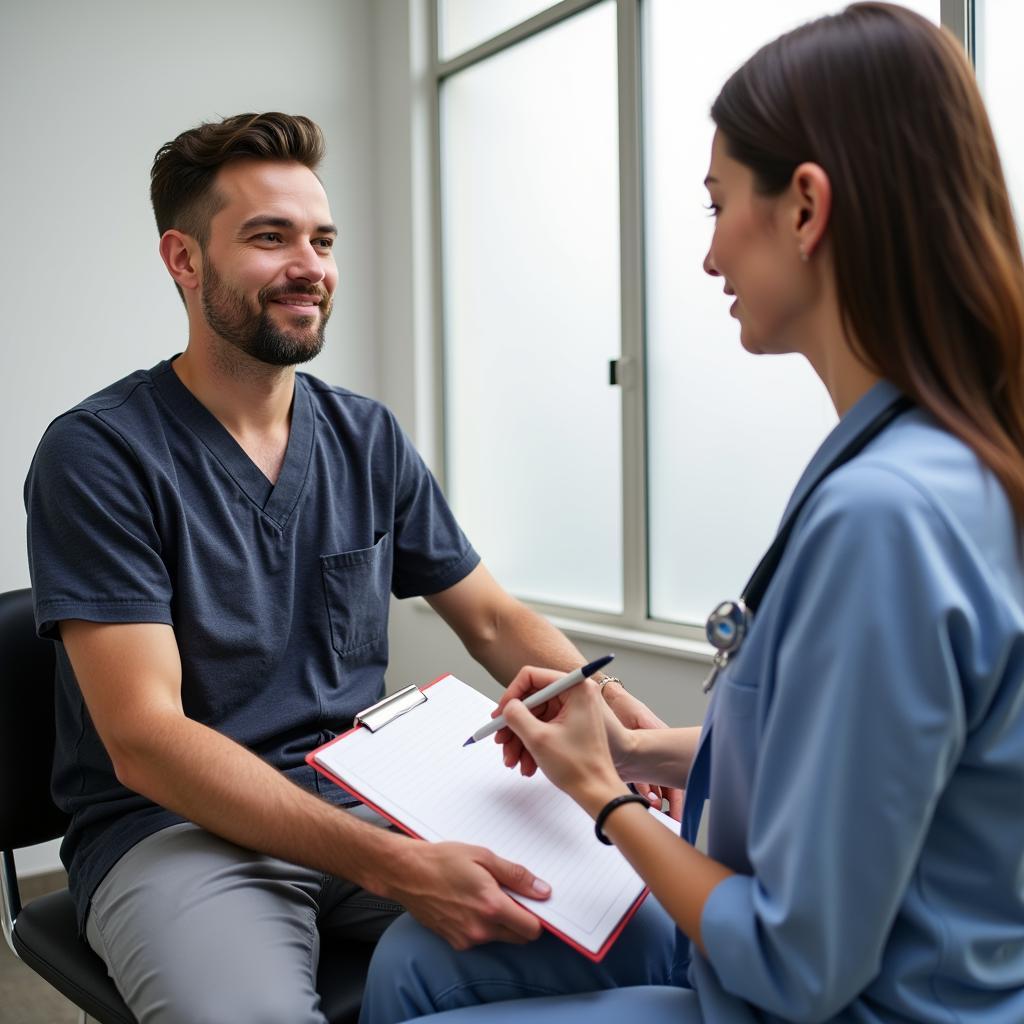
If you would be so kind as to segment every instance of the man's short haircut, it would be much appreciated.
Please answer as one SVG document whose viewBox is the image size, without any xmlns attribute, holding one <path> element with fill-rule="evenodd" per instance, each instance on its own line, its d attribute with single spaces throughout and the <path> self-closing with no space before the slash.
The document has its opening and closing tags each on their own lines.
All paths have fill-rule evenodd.
<svg viewBox="0 0 1024 1024">
<path fill-rule="evenodd" d="M 212 217 L 222 208 L 224 201 L 213 185 L 218 170 L 229 162 L 246 158 L 299 162 L 315 172 L 323 156 L 324 144 L 320 127 L 308 117 L 269 112 L 261 114 L 250 113 L 237 115 L 189 129 L 161 147 L 156 154 L 151 171 L 151 199 L 160 236 L 172 228 L 194 237 L 204 251 L 208 242 Z"/>
</svg>

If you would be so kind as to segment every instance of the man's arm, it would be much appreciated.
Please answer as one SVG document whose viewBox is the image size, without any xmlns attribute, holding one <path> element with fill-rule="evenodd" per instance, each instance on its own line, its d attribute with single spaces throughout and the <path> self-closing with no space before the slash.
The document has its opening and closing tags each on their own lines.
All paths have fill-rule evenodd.
<svg viewBox="0 0 1024 1024">
<path fill-rule="evenodd" d="M 373 892 L 402 903 L 421 921 L 459 948 L 490 940 L 521 941 L 538 937 L 540 921 L 500 890 L 499 884 L 536 898 L 545 896 L 528 871 L 480 848 L 463 844 L 418 842 L 362 822 L 301 789 L 239 744 L 185 715 L 181 700 L 181 663 L 173 629 L 162 624 L 108 624 L 65 619 L 60 632 L 90 714 L 121 783 L 158 804 L 239 845 L 350 879 Z"/>
<path fill-rule="evenodd" d="M 504 590 L 481 562 L 459 582 L 444 591 L 425 597 L 428 602 L 458 636 L 470 654 L 502 685 L 508 685 L 524 664 L 542 664 L 552 668 L 569 670 L 585 664 L 586 660 L 574 644 L 549 622 Z"/>
<path fill-rule="evenodd" d="M 425 598 L 458 636 L 471 655 L 502 685 L 507 685 L 524 665 L 537 665 L 569 671 L 585 664 L 587 660 L 569 639 L 544 618 L 505 591 L 481 563 L 456 585 Z M 667 724 L 618 684 L 612 682 L 602 690 L 606 700 L 618 719 L 630 729 L 665 728 Z M 680 818 L 682 802 L 682 792 L 665 788 L 662 794 L 668 799 L 673 817 Z M 533 760 L 524 748 L 519 752 L 529 770 Z M 514 754 L 506 743 L 506 758 Z"/>
</svg>

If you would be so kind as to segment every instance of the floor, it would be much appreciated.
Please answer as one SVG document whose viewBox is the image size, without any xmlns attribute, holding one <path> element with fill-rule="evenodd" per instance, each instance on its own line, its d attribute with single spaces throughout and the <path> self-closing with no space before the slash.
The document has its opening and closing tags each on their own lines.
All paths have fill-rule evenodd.
<svg viewBox="0 0 1024 1024">
<path fill-rule="evenodd" d="M 73 1024 L 79 1020 L 78 1010 L 38 976 L 15 957 L 0 934 L 0 1024 Z M 66 879 L 61 872 L 53 872 L 20 880 L 20 892 L 24 904 L 36 896 L 66 886 Z"/>
</svg>

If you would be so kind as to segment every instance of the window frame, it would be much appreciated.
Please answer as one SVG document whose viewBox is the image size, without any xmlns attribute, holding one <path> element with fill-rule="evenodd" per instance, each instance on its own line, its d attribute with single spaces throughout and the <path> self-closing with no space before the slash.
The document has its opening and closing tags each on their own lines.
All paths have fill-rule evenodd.
<svg viewBox="0 0 1024 1024">
<path fill-rule="evenodd" d="M 642 34 L 643 0 L 560 0 L 541 12 L 460 53 L 440 58 L 442 0 L 427 0 L 427 16 L 430 137 L 430 212 L 432 373 L 429 388 L 432 397 L 431 424 L 437 446 L 435 471 L 443 487 L 447 484 L 449 457 L 445 361 L 447 357 L 444 300 L 443 122 L 441 98 L 445 80 L 600 3 L 610 2 L 616 5 L 617 48 L 620 245 L 620 356 L 614 362 L 622 409 L 622 500 L 623 612 L 604 612 L 567 605 L 530 601 L 529 605 L 580 639 L 613 639 L 621 645 L 706 655 L 708 651 L 702 623 L 682 623 L 651 617 L 649 609 L 648 473 L 646 368 L 643 96 Z M 940 0 L 940 23 L 963 43 L 971 62 L 975 62 L 975 0 Z"/>
</svg>

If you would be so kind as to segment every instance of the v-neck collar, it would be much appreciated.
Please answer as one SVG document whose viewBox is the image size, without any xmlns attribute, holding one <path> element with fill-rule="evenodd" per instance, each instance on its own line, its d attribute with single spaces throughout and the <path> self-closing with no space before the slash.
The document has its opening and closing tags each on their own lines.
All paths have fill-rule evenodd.
<svg viewBox="0 0 1024 1024">
<path fill-rule="evenodd" d="M 286 524 L 294 510 L 306 480 L 312 453 L 315 429 L 315 421 L 310 397 L 301 376 L 296 373 L 288 444 L 277 483 L 273 484 L 255 464 L 223 425 L 189 390 L 174 371 L 170 361 L 164 360 L 151 370 L 151 375 L 156 389 L 172 413 L 193 432 L 214 455 L 245 495 L 269 518 L 282 528 Z"/>
</svg>

